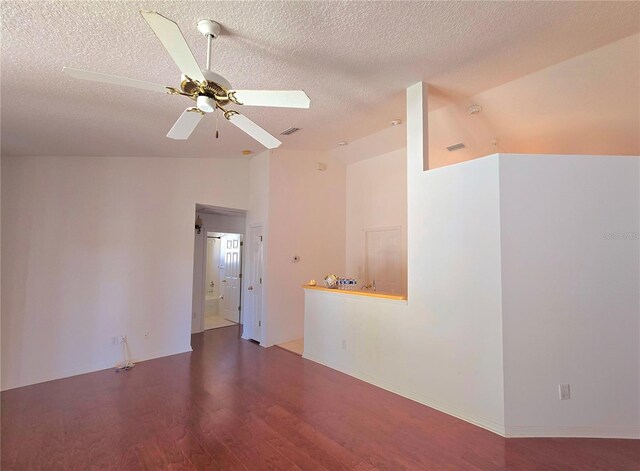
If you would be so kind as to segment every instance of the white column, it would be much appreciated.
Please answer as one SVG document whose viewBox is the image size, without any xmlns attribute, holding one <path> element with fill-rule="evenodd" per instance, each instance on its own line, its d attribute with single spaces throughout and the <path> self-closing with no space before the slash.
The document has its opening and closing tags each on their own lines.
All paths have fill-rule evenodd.
<svg viewBox="0 0 640 471">
<path fill-rule="evenodd" d="M 427 113 L 428 85 L 423 82 L 419 82 L 407 88 L 406 102 L 407 162 L 407 286 L 408 299 L 410 304 L 419 290 L 417 277 L 411 275 L 415 272 L 416 257 L 421 253 L 419 245 L 422 241 L 425 228 L 418 215 L 422 212 L 422 195 L 423 173 L 428 167 L 428 117 Z"/>
<path fill-rule="evenodd" d="M 406 106 L 407 108 L 407 141 L 408 169 L 410 176 L 413 171 L 418 169 L 429 170 L 428 159 L 428 85 L 423 82 L 419 82 L 407 88 Z"/>
</svg>

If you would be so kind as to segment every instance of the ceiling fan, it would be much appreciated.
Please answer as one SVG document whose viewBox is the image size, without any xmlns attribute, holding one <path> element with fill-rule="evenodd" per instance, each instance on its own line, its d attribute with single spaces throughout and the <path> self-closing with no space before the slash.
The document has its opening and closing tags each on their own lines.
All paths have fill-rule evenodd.
<svg viewBox="0 0 640 471">
<path fill-rule="evenodd" d="M 140 11 L 143 17 L 162 43 L 182 73 L 180 88 L 175 88 L 133 79 L 64 67 L 62 71 L 75 78 L 125 86 L 175 95 L 180 95 L 188 97 L 195 101 L 196 106 L 187 108 L 168 132 L 167 137 L 174 139 L 187 139 L 203 117 L 207 114 L 220 110 L 226 119 L 269 149 L 277 148 L 282 142 L 245 116 L 234 110 L 225 108 L 230 105 L 267 106 L 275 107 L 310 108 L 310 99 L 303 90 L 280 91 L 266 90 L 234 90 L 226 79 L 211 70 L 211 53 L 212 41 L 220 35 L 221 26 L 213 20 L 200 20 L 196 27 L 207 39 L 206 70 L 201 70 L 198 64 L 176 23 L 156 12 Z"/>
</svg>

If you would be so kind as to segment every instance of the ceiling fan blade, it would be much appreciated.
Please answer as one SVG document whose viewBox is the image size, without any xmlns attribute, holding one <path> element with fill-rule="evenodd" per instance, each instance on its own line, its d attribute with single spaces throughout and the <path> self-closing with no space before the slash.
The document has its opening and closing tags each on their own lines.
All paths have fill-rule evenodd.
<svg viewBox="0 0 640 471">
<path fill-rule="evenodd" d="M 233 111 L 229 111 L 225 113 L 225 118 L 227 119 L 236 126 L 269 149 L 273 149 L 278 147 L 281 145 L 281 141 L 276 138 L 245 116 Z"/>
<path fill-rule="evenodd" d="M 188 139 L 191 134 L 205 114 L 196 108 L 188 108 L 182 113 L 167 135 L 168 138 L 180 140 Z"/>
<path fill-rule="evenodd" d="M 253 106 L 288 107 L 289 108 L 310 108 L 310 99 L 303 90 L 282 91 L 264 90 L 234 90 L 229 93 L 235 100 L 239 104 Z"/>
<path fill-rule="evenodd" d="M 197 62 L 183 36 L 177 24 L 171 20 L 163 16 L 156 12 L 148 11 L 141 11 L 142 15 L 148 24 L 162 43 L 184 76 L 202 82 L 206 80 Z"/>
<path fill-rule="evenodd" d="M 168 93 L 167 87 L 154 83 L 116 76 L 104 74 L 66 67 L 63 67 L 62 71 L 74 78 L 118 85 L 119 85 L 164 93 Z"/>
</svg>

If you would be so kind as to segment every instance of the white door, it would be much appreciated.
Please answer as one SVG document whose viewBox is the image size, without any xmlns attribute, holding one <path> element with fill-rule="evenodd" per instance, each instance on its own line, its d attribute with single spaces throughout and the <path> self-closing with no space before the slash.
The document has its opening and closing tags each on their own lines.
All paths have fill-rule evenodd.
<svg viewBox="0 0 640 471">
<path fill-rule="evenodd" d="M 377 291 L 389 293 L 402 293 L 402 241 L 400 228 L 392 228 L 390 229 L 370 230 L 365 233 L 365 249 L 366 253 L 365 268 L 365 279 L 366 284 L 371 284 L 375 281 Z"/>
<path fill-rule="evenodd" d="M 252 339 L 257 341 L 261 341 L 262 323 L 262 298 L 263 276 L 263 259 L 264 255 L 263 240 L 263 230 L 262 226 L 252 226 L 249 233 L 248 260 L 248 276 L 246 281 L 244 318 L 243 319 L 244 324 L 243 337 Z"/>
<path fill-rule="evenodd" d="M 224 234 L 221 238 L 221 271 L 223 275 L 221 279 L 222 309 L 221 309 L 223 317 L 233 322 L 239 322 L 240 304 L 241 263 L 241 242 L 242 236 L 238 234 Z"/>
</svg>

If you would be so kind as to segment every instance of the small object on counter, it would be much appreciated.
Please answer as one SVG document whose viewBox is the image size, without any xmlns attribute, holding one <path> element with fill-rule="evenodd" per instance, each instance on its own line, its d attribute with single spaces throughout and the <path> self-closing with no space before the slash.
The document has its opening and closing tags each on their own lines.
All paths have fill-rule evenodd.
<svg viewBox="0 0 640 471">
<path fill-rule="evenodd" d="M 312 279 L 306 284 L 309 286 L 316 286 L 316 280 Z"/>
<path fill-rule="evenodd" d="M 329 275 L 326 275 L 323 281 L 326 287 L 331 289 L 335 289 L 337 288 L 338 278 L 336 275 L 332 274 L 327 274 Z"/>
<path fill-rule="evenodd" d="M 351 278 L 346 278 L 338 277 L 337 280 L 337 288 L 341 290 L 356 290 L 357 286 L 357 282 L 355 279 Z"/>
</svg>

